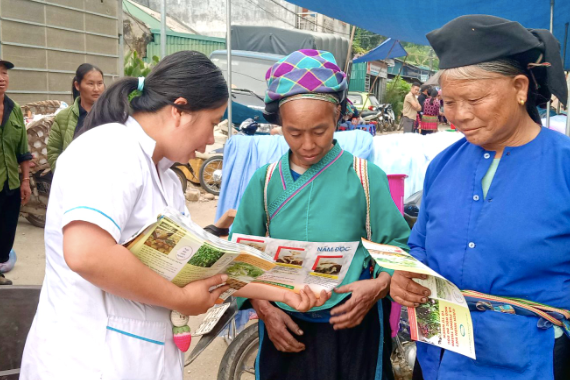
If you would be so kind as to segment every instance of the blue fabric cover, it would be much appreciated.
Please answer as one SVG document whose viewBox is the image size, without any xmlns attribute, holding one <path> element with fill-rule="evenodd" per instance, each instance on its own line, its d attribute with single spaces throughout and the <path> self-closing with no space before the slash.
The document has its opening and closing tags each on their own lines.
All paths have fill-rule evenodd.
<svg viewBox="0 0 570 380">
<path fill-rule="evenodd" d="M 486 14 L 504 18 L 521 23 L 525 28 L 550 29 L 550 0 L 521 0 L 515 3 L 511 0 L 476 1 L 470 0 L 442 0 L 421 2 L 413 0 L 360 1 L 348 2 L 344 0 L 289 0 L 294 4 L 362 28 L 372 32 L 402 41 L 428 45 L 425 35 L 429 32 L 462 15 L 475 14 Z M 553 31 L 556 38 L 563 44 L 565 32 L 565 24 L 570 22 L 570 0 L 556 0 L 554 8 L 554 26 Z M 565 70 L 570 70 L 570 49 L 567 49 Z"/>
<path fill-rule="evenodd" d="M 395 40 L 391 38 L 389 38 L 378 46 L 370 51 L 366 54 L 358 58 L 352 62 L 356 63 L 374 61 L 379 60 L 383 60 L 391 58 L 395 58 L 403 56 L 407 56 L 407 52 L 402 46 L 399 41 Z"/>
</svg>

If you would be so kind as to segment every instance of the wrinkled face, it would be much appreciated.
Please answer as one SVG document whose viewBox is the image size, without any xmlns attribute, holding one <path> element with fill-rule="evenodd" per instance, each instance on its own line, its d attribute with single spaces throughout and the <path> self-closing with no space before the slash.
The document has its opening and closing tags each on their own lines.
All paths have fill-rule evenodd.
<svg viewBox="0 0 570 380">
<path fill-rule="evenodd" d="M 329 151 L 333 145 L 333 137 L 335 132 L 340 110 L 340 106 L 324 101 L 308 99 L 300 99 L 286 103 L 280 107 L 280 112 L 284 138 L 287 142 L 292 152 L 292 161 L 297 165 L 307 168 L 319 162 Z"/>
<path fill-rule="evenodd" d="M 213 131 L 215 126 L 220 123 L 227 106 L 226 104 L 214 109 L 206 109 L 191 113 L 171 111 L 178 114 L 175 118 L 174 128 L 171 128 L 165 142 L 166 147 L 165 154 L 170 160 L 183 163 L 187 163 L 190 159 L 194 158 L 197 151 L 204 153 L 207 145 L 215 144 Z"/>
<path fill-rule="evenodd" d="M 411 92 L 414 96 L 418 96 L 420 92 L 420 87 L 418 86 L 412 86 L 411 91 Z"/>
<path fill-rule="evenodd" d="M 93 104 L 101 95 L 105 88 L 103 77 L 99 71 L 95 70 L 92 70 L 83 76 L 81 83 L 75 82 L 74 84 L 76 89 L 80 92 L 81 100 L 86 102 L 89 104 Z"/>
<path fill-rule="evenodd" d="M 8 70 L 4 65 L 0 65 L 0 94 L 4 94 L 6 91 L 8 87 L 9 83 L 9 77 Z"/>
<path fill-rule="evenodd" d="M 483 148 L 496 146 L 512 137 L 522 120 L 524 115 L 528 116 L 524 107 L 519 104 L 519 100 L 527 100 L 528 79 L 521 75 L 514 78 L 493 74 L 497 77 L 490 79 L 468 80 L 459 80 L 447 79 L 445 74 L 441 81 L 442 97 L 444 102 L 445 114 L 448 120 L 455 125 L 460 132 L 464 133 L 468 141 Z"/>
</svg>

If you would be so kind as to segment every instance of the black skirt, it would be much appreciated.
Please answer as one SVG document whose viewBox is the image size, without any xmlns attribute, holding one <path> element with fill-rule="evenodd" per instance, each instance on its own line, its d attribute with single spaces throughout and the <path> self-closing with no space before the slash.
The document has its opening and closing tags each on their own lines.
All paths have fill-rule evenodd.
<svg viewBox="0 0 570 380">
<path fill-rule="evenodd" d="M 305 350 L 299 353 L 283 353 L 277 350 L 266 333 L 263 323 L 260 322 L 260 347 L 257 366 L 256 379 L 263 380 L 393 380 L 392 369 L 390 362 L 391 345 L 389 321 L 390 302 L 382 302 L 387 307 L 373 307 L 360 325 L 350 329 L 335 331 L 330 323 L 314 323 L 292 317 L 305 334 L 296 338 L 305 345 Z M 379 316 L 379 308 L 383 315 L 385 330 L 383 336 L 386 343 L 383 347 L 382 356 L 379 360 L 379 353 L 381 338 L 381 326 Z M 382 371 L 377 375 L 378 364 L 382 364 Z"/>
</svg>

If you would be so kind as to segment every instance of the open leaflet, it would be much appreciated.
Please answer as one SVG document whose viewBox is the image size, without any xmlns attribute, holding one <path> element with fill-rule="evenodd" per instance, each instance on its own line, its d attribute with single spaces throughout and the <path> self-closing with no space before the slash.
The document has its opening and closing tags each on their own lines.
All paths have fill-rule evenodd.
<svg viewBox="0 0 570 380">
<path fill-rule="evenodd" d="M 255 282 L 269 285 L 298 292 L 307 284 L 317 296 L 322 290 L 330 291 L 341 284 L 348 270 L 358 248 L 360 242 L 311 242 L 284 240 L 238 234 L 234 234 L 231 241 L 244 245 L 248 245 L 269 255 L 277 265 L 257 278 Z"/>
<path fill-rule="evenodd" d="M 286 291 L 300 292 L 307 284 L 318 297 L 322 290 L 331 290 L 341 283 L 346 274 L 358 247 L 359 242 L 339 243 L 317 243 L 281 240 L 234 234 L 232 243 L 204 231 L 189 218 L 168 207 L 154 222 L 145 228 L 124 245 L 147 266 L 176 285 L 182 287 L 194 281 L 203 279 L 219 274 L 228 274 L 228 279 L 225 283 L 231 287 L 219 297 L 224 300 L 249 283 L 254 282 L 265 284 Z"/>
<path fill-rule="evenodd" d="M 205 231 L 197 225 L 187 216 L 181 214 L 175 210 L 167 209 L 158 218 L 156 222 L 145 228 L 131 240 L 124 245 L 146 265 L 166 279 L 181 287 L 193 281 L 204 279 L 217 274 L 228 274 L 228 279 L 225 283 L 231 287 L 219 297 L 225 299 L 275 266 L 271 256 L 245 245 L 228 242 Z"/>
<path fill-rule="evenodd" d="M 416 308 L 407 308 L 412 339 L 433 345 L 476 359 L 475 353 L 472 321 L 470 312 L 464 297 L 459 289 L 452 283 L 398 247 L 383 245 L 363 240 L 364 246 L 378 265 L 390 269 L 423 274 L 428 276 L 426 280 L 414 279 L 417 283 L 431 290 L 431 295 L 426 303 Z"/>
</svg>

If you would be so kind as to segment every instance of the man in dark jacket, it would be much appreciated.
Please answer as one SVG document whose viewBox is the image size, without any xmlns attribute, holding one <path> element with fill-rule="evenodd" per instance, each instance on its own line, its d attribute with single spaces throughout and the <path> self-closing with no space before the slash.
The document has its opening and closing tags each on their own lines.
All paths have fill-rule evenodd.
<svg viewBox="0 0 570 380">
<path fill-rule="evenodd" d="M 32 157 L 28 147 L 27 135 L 22 112 L 18 104 L 11 100 L 6 94 L 9 82 L 8 70 L 15 66 L 10 62 L 0 59 L 0 118 L 1 122 L 0 129 L 0 285 L 12 285 L 11 281 L 5 278 L 4 273 L 9 272 L 13 268 L 16 261 L 16 255 L 12 248 L 14 242 L 21 204 L 25 204 L 29 201 L 31 194 L 29 174 L 30 161 Z M 18 166 L 21 171 L 21 180 L 18 171 Z"/>
</svg>

